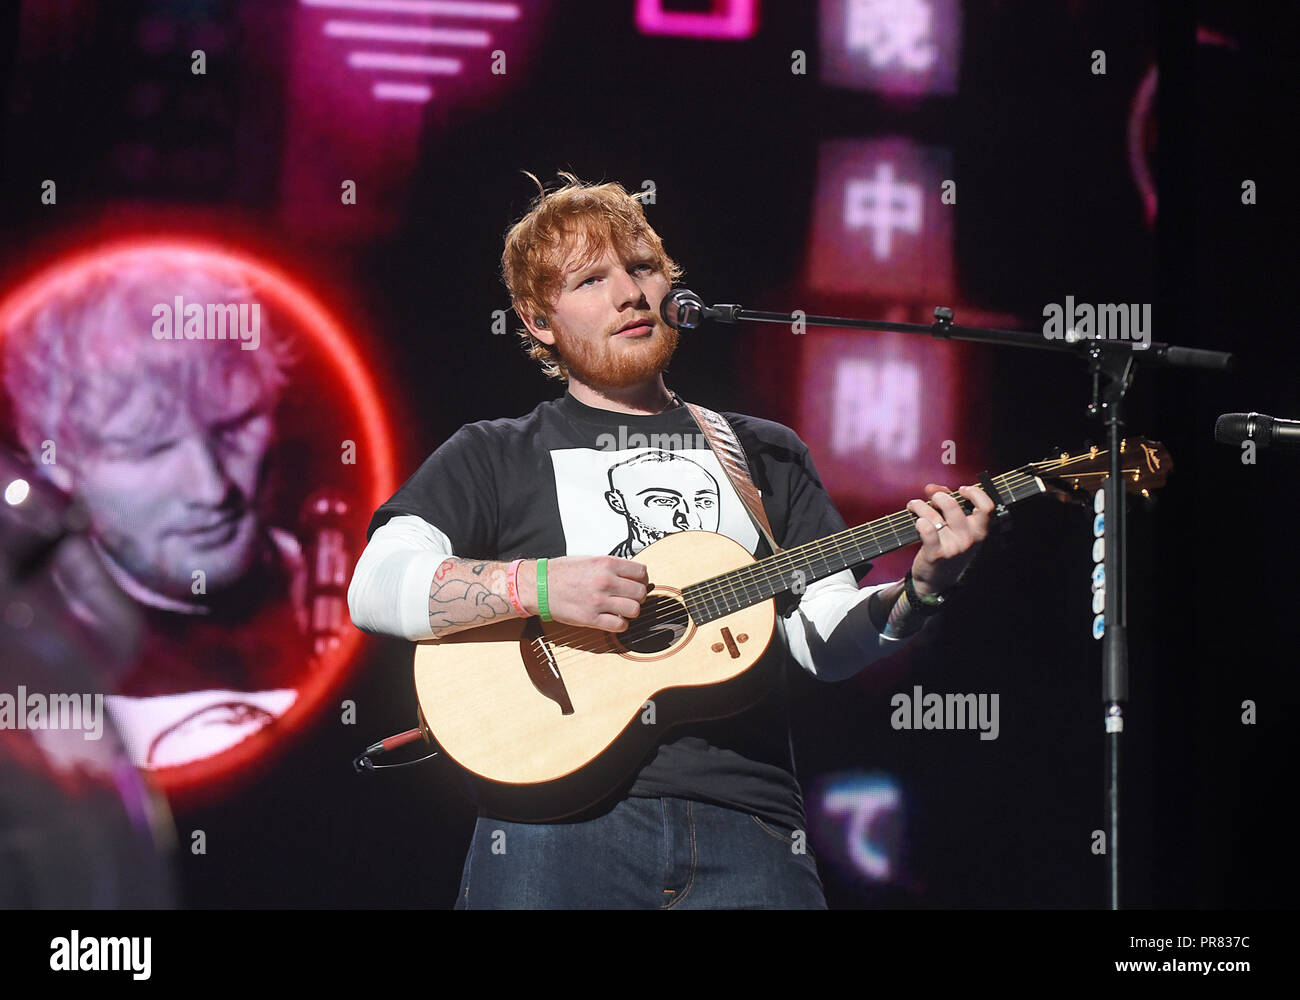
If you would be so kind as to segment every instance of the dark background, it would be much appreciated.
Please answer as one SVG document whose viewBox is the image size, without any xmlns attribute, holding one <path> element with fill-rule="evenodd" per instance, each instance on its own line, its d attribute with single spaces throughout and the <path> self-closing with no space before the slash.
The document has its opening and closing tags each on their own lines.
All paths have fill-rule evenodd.
<svg viewBox="0 0 1300 1000">
<path fill-rule="evenodd" d="M 557 393 L 509 337 L 490 336 L 490 311 L 509 307 L 497 275 L 502 235 L 534 193 L 520 169 L 658 186 L 648 218 L 706 299 L 767 305 L 802 269 L 819 141 L 900 134 L 951 151 L 960 193 L 954 264 L 963 301 L 1040 324 L 1042 304 L 1071 291 L 1080 301 L 1152 302 L 1157 340 L 1236 353 L 1231 374 L 1141 370 L 1128 399 L 1129 428 L 1167 444 L 1176 469 L 1152 512 L 1132 505 L 1129 594 L 1132 682 L 1124 742 L 1124 903 L 1137 908 L 1277 907 L 1291 903 L 1298 879 L 1289 829 L 1293 715 L 1300 711 L 1292 630 L 1299 526 L 1289 504 L 1300 483 L 1294 454 L 1261 451 L 1254 466 L 1211 438 L 1218 413 L 1250 410 L 1300 418 L 1290 317 L 1278 309 L 1294 282 L 1294 249 L 1283 252 L 1283 174 L 1275 136 L 1292 126 L 1282 90 L 1293 37 L 1265 13 L 1226 3 L 985 3 L 964 5 L 958 94 L 901 102 L 819 83 L 815 3 L 764 3 L 758 36 L 742 44 L 643 37 L 633 25 L 631 0 L 568 0 L 546 6 L 524 80 L 496 99 L 432 106 L 393 224 L 332 232 L 324 204 L 319 231 L 275 221 L 299 193 L 282 176 L 291 2 L 95 2 L 3 5 L 0 233 L 9 276 L 81 233 L 159 214 L 209 231 L 217 220 L 321 281 L 365 318 L 364 342 L 379 382 L 391 391 L 404 475 L 465 421 L 522 413 Z M 1090 512 L 1044 502 L 1017 508 L 1014 529 L 981 557 L 960 597 L 918 646 L 872 674 L 832 689 L 801 677 L 794 686 L 795 750 L 805 785 L 844 769 L 887 772 L 904 788 L 903 871 L 892 883 L 870 884 L 824 868 L 831 906 L 1075 908 L 1105 905 L 1105 859 L 1090 853 L 1091 832 L 1104 826 L 1099 646 L 1087 634 Z M 208 854 L 179 856 L 183 906 L 449 907 L 474 816 L 449 769 L 437 764 L 362 778 L 349 761 L 365 744 L 413 724 L 409 645 L 371 641 L 345 694 L 359 705 L 355 727 L 326 714 L 294 749 L 231 799 L 176 816 L 183 848 L 195 828 L 207 831 Z M 1103 435 L 1084 413 L 1090 383 L 1081 363 L 1032 352 L 986 348 L 986 379 L 963 387 L 990 428 L 980 463 L 996 472 Z M 667 380 L 684 398 L 795 424 L 796 380 L 782 393 L 779 334 L 747 327 L 685 336 Z M 896 732 L 888 726 L 890 695 L 920 682 L 927 690 L 1000 692 L 1002 736 Z M 1123 146 L 1129 102 L 1150 61 L 1159 60 L 1157 224 L 1146 226 Z M 216 24 L 223 39 L 201 85 L 189 75 L 188 52 Z M 174 41 L 148 53 L 136 43 L 141 19 L 174 19 Z M 159 152 L 152 170 L 124 172 L 118 150 L 124 136 Z M 162 104 L 147 116 L 128 110 L 141 80 L 161 88 Z M 18 30 L 37 6 L 60 29 L 38 41 Z M 1109 73 L 1098 81 L 1085 70 L 1091 49 L 1105 49 Z M 905 496 L 876 511 L 841 506 L 850 523 L 903 507 Z M 58 208 L 39 204 L 43 177 L 60 179 Z M 809 52 L 809 75 L 790 75 L 790 49 Z M 1257 181 L 1258 205 L 1240 204 L 1242 179 Z M 1242 700 L 1257 702 L 1259 724 L 1241 724 Z M 1233 44 L 1197 44 L 1198 26 Z"/>
</svg>

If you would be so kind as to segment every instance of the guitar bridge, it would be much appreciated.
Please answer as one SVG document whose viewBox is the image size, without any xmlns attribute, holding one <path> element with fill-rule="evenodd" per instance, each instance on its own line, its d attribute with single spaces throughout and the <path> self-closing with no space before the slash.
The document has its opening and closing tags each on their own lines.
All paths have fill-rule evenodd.
<svg viewBox="0 0 1300 1000">
<path fill-rule="evenodd" d="M 563 715 L 574 715 L 574 709 L 552 650 L 544 635 L 540 619 L 533 619 L 528 623 L 520 640 L 520 650 L 522 661 L 531 682 L 538 692 L 559 706 Z"/>
</svg>

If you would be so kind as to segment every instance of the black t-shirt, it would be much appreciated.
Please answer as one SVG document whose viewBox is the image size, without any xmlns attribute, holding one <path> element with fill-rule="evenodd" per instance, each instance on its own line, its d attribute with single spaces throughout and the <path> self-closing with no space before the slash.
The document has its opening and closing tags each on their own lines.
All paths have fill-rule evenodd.
<svg viewBox="0 0 1300 1000">
<path fill-rule="evenodd" d="M 417 515 L 445 533 L 458 557 L 497 560 L 614 554 L 628 559 L 666 533 L 684 530 L 711 530 L 729 536 L 758 558 L 771 554 L 685 406 L 654 415 L 632 415 L 587 406 L 567 392 L 522 417 L 480 421 L 464 426 L 445 442 L 373 516 L 366 538 L 395 515 Z M 779 626 L 767 651 L 751 671 L 766 671 L 774 681 L 763 698 L 738 716 L 669 729 L 628 790 L 632 796 L 668 795 L 722 804 L 795 829 L 803 826 L 802 800 L 794 772 L 785 699 L 785 672 L 794 664 Z M 791 429 L 773 421 L 725 412 L 744 448 L 777 544 L 787 549 L 847 528 L 819 479 L 806 446 Z"/>
</svg>

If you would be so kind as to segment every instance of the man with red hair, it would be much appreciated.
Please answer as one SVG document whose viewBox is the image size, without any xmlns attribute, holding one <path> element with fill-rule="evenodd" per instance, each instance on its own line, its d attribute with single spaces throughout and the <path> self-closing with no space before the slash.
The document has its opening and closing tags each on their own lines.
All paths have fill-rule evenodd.
<svg viewBox="0 0 1300 1000">
<path fill-rule="evenodd" d="M 138 605 L 145 639 L 137 662 L 115 682 L 106 700 L 136 765 L 154 771 L 214 759 L 282 718 L 299 698 L 295 682 L 308 666 L 306 570 L 301 544 L 289 531 L 268 523 L 267 484 L 278 404 L 288 384 L 295 354 L 285 333 L 262 321 L 254 282 L 239 266 L 216 263 L 206 254 L 145 245 L 106 252 L 57 281 L 53 280 L 0 330 L 6 394 L 14 416 L 14 435 L 35 471 L 87 509 L 90 546 L 109 578 Z M 55 573 L 72 616 L 95 638 L 119 627 L 85 603 L 77 577 Z M 246 327 L 233 319 L 252 317 Z"/>
<path fill-rule="evenodd" d="M 615 632 L 625 631 L 650 590 L 646 567 L 628 557 L 669 532 L 704 528 L 732 537 L 758 558 L 770 554 L 713 453 L 699 442 L 691 414 L 662 377 L 677 345 L 677 332 L 660 319 L 660 304 L 682 271 L 666 254 L 639 201 L 616 183 L 592 185 L 563 173 L 564 186 L 539 196 L 506 237 L 502 268 L 526 351 L 567 391 L 521 417 L 463 425 L 375 514 L 348 593 L 352 619 L 363 630 L 421 641 L 516 616 L 531 616 Z M 805 848 L 802 800 L 791 754 L 784 688 L 788 660 L 829 682 L 852 676 L 921 628 L 937 595 L 953 585 L 986 536 L 993 503 L 977 486 L 961 488 L 974 509 L 967 516 L 945 487 L 929 485 L 932 504 L 911 500 L 922 543 L 908 580 L 859 589 L 848 569 L 808 585 L 753 670 L 770 679 L 769 694 L 739 715 L 672 728 L 618 794 L 573 822 L 512 823 L 481 811 L 463 871 L 457 908 L 557 908 L 826 907 L 815 861 Z M 792 430 L 773 421 L 726 412 L 743 448 L 778 545 L 788 549 L 846 528 L 818 477 L 807 448 Z M 539 557 L 545 557 L 545 598 L 539 592 Z M 680 450 L 657 447 L 664 440 L 683 444 Z"/>
</svg>

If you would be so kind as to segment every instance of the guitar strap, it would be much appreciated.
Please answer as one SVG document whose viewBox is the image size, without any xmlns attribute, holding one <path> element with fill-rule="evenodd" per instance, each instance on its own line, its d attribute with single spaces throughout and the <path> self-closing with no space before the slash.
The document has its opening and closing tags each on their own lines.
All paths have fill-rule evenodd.
<svg viewBox="0 0 1300 1000">
<path fill-rule="evenodd" d="M 744 450 L 729 422 L 721 415 L 704 407 L 685 402 L 673 392 L 673 397 L 689 410 L 761 535 L 767 540 L 773 554 L 783 551 L 775 541 L 759 492 L 752 480 Z"/>
</svg>

